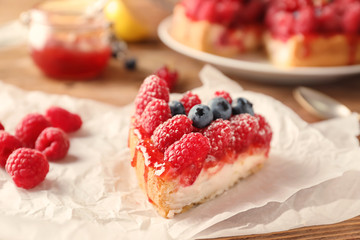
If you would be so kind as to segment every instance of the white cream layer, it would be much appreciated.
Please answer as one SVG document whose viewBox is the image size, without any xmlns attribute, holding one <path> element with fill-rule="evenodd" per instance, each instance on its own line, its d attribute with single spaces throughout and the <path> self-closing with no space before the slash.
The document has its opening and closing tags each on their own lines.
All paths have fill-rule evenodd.
<svg viewBox="0 0 360 240">
<path fill-rule="evenodd" d="M 196 180 L 192 185 L 185 187 L 180 187 L 177 192 L 171 194 L 168 204 L 172 210 L 169 212 L 167 217 L 171 218 L 177 213 L 181 212 L 185 206 L 200 202 L 206 199 L 210 199 L 222 193 L 236 183 L 239 179 L 248 177 L 259 165 L 261 165 L 267 158 L 264 152 L 251 155 L 240 155 L 237 160 L 232 164 L 224 164 L 220 170 L 217 170 L 218 166 L 205 170 L 203 169 Z"/>
</svg>

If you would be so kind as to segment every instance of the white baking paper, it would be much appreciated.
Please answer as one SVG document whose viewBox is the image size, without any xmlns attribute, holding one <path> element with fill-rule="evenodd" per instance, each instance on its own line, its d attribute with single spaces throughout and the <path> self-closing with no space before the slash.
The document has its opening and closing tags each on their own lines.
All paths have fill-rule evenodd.
<svg viewBox="0 0 360 240">
<path fill-rule="evenodd" d="M 43 183 L 31 190 L 18 189 L 4 170 L 0 168 L 0 239 L 163 239 L 186 239 L 261 233 L 288 229 L 300 226 L 337 222 L 360 214 L 359 193 L 355 190 L 360 188 L 360 149 L 355 143 L 355 136 L 359 131 L 355 116 L 326 123 L 315 128 L 303 121 L 292 111 L 279 101 L 264 95 L 243 90 L 237 83 L 229 79 L 210 66 L 206 66 L 200 74 L 204 86 L 193 90 L 206 103 L 211 97 L 214 91 L 223 89 L 231 93 L 233 98 L 241 96 L 248 98 L 253 103 L 256 112 L 264 115 L 268 120 L 274 132 L 270 157 L 262 170 L 241 182 L 224 194 L 216 198 L 170 220 L 159 217 L 137 185 L 134 171 L 131 167 L 127 141 L 130 117 L 134 109 L 132 105 L 120 108 L 85 99 L 78 99 L 67 96 L 53 95 L 37 92 L 27 92 L 0 82 L 0 120 L 8 131 L 12 133 L 16 125 L 25 114 L 32 112 L 44 113 L 49 106 L 58 105 L 81 115 L 84 124 L 81 130 L 70 135 L 71 146 L 68 155 L 63 161 L 50 163 L 50 171 Z M 340 193 L 349 186 L 353 187 L 344 195 Z M 330 133 L 325 136 L 320 129 L 325 129 Z M 179 94 L 170 96 L 173 99 L 180 98 Z M 335 190 L 340 194 L 329 194 Z"/>
</svg>

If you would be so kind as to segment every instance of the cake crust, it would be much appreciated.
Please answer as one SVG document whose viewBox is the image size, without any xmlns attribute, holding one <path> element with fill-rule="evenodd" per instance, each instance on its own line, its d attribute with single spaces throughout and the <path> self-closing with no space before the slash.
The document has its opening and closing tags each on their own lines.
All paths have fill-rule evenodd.
<svg viewBox="0 0 360 240">
<path fill-rule="evenodd" d="M 339 34 L 328 36 L 323 35 L 309 36 L 298 34 L 291 37 L 287 40 L 280 40 L 272 37 L 268 31 L 264 36 L 264 42 L 266 50 L 271 62 L 277 66 L 286 68 L 293 67 L 309 67 L 338 66 L 356 64 L 360 64 L 360 41 L 358 37 L 351 36 L 347 36 L 344 34 Z"/>
<path fill-rule="evenodd" d="M 209 22 L 204 20 L 198 21 L 194 21 L 186 16 L 185 9 L 181 4 L 177 4 L 174 8 L 171 28 L 170 33 L 176 40 L 185 45 L 198 50 L 222 56 L 234 56 L 237 54 L 256 50 L 262 45 L 262 35 L 263 27 L 259 24 L 250 24 L 241 28 L 229 29 L 219 24 Z"/>
</svg>

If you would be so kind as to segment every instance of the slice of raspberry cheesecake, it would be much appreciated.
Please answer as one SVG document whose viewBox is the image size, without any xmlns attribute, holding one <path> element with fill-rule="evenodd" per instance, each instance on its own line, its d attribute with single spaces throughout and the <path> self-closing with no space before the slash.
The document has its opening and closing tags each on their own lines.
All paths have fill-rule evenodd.
<svg viewBox="0 0 360 240">
<path fill-rule="evenodd" d="M 335 0 L 331 1 L 321 0 L 273 0 L 269 5 L 267 10 L 265 24 L 266 24 L 265 45 L 269 57 L 274 64 L 282 67 L 303 66 L 335 66 L 356 64 L 360 63 L 360 0 Z"/>
<path fill-rule="evenodd" d="M 262 39 L 262 18 L 264 14 L 265 4 L 263 0 L 254 0 L 250 1 L 244 0 L 183 0 L 174 7 L 173 18 L 171 28 L 171 35 L 178 41 L 188 46 L 198 50 L 224 56 L 233 56 L 237 54 L 257 49 L 261 45 Z"/>
<path fill-rule="evenodd" d="M 243 98 L 232 100 L 230 95 L 223 91 L 215 92 L 211 101 L 206 104 L 202 103 L 198 95 L 188 92 L 178 101 L 169 101 L 169 91 L 165 81 L 153 75 L 145 79 L 135 100 L 136 111 L 132 118 L 129 134 L 129 144 L 132 160 L 131 164 L 135 169 L 139 185 L 146 194 L 149 201 L 163 217 L 169 218 L 190 208 L 223 193 L 241 179 L 246 177 L 260 169 L 268 157 L 272 135 L 272 130 L 263 116 L 254 113 L 252 105 L 249 101 Z"/>
</svg>

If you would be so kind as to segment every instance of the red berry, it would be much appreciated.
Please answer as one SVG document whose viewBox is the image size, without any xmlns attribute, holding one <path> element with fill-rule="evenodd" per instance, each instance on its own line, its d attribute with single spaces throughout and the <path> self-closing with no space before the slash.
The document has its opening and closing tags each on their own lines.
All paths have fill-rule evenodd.
<svg viewBox="0 0 360 240">
<path fill-rule="evenodd" d="M 2 130 L 0 130 L 0 166 L 4 168 L 9 155 L 16 149 L 22 147 L 22 143 L 14 136 Z"/>
<path fill-rule="evenodd" d="M 58 160 L 63 159 L 66 155 L 70 146 L 70 143 L 68 137 L 64 131 L 59 128 L 52 127 L 48 127 L 42 131 L 36 141 L 35 145 L 35 149 L 39 150 L 41 152 L 46 156 L 48 160 Z"/>
<path fill-rule="evenodd" d="M 210 143 L 211 148 L 209 154 L 217 158 L 221 158 L 226 153 L 226 149 L 227 149 L 230 143 L 232 136 L 232 132 L 229 121 L 221 119 L 218 119 L 214 121 L 205 129 L 204 133 L 204 136 L 208 138 Z"/>
<path fill-rule="evenodd" d="M 155 75 L 150 75 L 152 76 L 147 77 L 144 81 L 140 87 L 138 94 L 135 99 L 135 103 L 136 113 L 139 117 L 140 116 L 146 107 L 149 102 L 154 99 L 162 99 L 166 101 L 167 103 L 169 100 L 169 89 L 166 82 L 162 79 Z"/>
<path fill-rule="evenodd" d="M 302 9 L 298 11 L 297 16 L 296 22 L 294 27 L 295 29 L 294 31 L 297 33 L 306 34 L 314 32 L 316 29 L 316 18 L 314 10 L 312 7 L 305 7 L 307 8 L 302 8 Z"/>
<path fill-rule="evenodd" d="M 201 101 L 198 95 L 194 94 L 190 91 L 186 92 L 188 93 L 183 94 L 185 95 L 180 99 L 180 101 L 184 106 L 186 114 L 188 114 L 192 107 L 198 104 L 201 104 Z"/>
<path fill-rule="evenodd" d="M 148 103 L 145 109 L 141 115 L 140 120 L 141 125 L 146 132 L 151 135 L 156 128 L 158 126 L 162 123 L 169 119 L 171 116 L 171 112 L 167 102 L 165 100 L 159 99 L 153 99 L 152 101 Z"/>
<path fill-rule="evenodd" d="M 269 147 L 272 137 L 272 130 L 270 126 L 267 122 L 265 118 L 261 115 L 260 114 L 256 114 L 255 116 L 258 120 L 259 125 L 259 129 L 255 136 L 254 143 L 257 147 Z"/>
<path fill-rule="evenodd" d="M 350 5 L 344 15 L 343 22 L 343 26 L 344 30 L 346 33 L 355 34 L 359 32 L 360 28 L 360 2 L 357 2 Z"/>
<path fill-rule="evenodd" d="M 215 1 L 203 1 L 200 8 L 198 8 L 197 15 L 197 20 L 207 20 L 211 22 L 215 22 L 216 20 L 215 11 L 216 9 L 216 5 Z"/>
<path fill-rule="evenodd" d="M 4 130 L 4 127 L 0 121 L 0 130 Z"/>
<path fill-rule="evenodd" d="M 215 97 L 222 97 L 227 100 L 231 105 L 232 103 L 232 99 L 229 93 L 225 91 L 217 91 L 214 93 Z"/>
<path fill-rule="evenodd" d="M 163 66 L 155 72 L 155 76 L 156 75 L 162 79 L 166 81 L 167 84 L 169 89 L 172 90 L 175 85 L 178 79 L 178 73 L 176 70 L 172 71 L 170 71 L 168 67 L 165 65 Z"/>
<path fill-rule="evenodd" d="M 178 140 L 185 134 L 192 132 L 193 126 L 192 127 L 192 122 L 189 118 L 184 115 L 176 115 L 158 126 L 151 137 L 156 147 L 160 149 L 163 152 L 171 145 L 176 141 Z"/>
<path fill-rule="evenodd" d="M 51 124 L 43 115 L 36 113 L 33 113 L 26 115 L 16 127 L 15 132 L 15 136 L 22 142 L 25 147 L 34 148 L 35 144 L 35 142 L 41 131 L 50 126 L 51 126 Z"/>
<path fill-rule="evenodd" d="M 17 186 L 27 189 L 31 189 L 41 183 L 45 178 L 49 170 L 49 164 L 44 154 L 34 149 L 24 148 L 20 148 L 11 153 L 5 166 L 6 170 L 10 175 Z"/>
<path fill-rule="evenodd" d="M 82 125 L 82 121 L 81 117 L 77 114 L 72 113 L 68 111 L 67 110 L 57 106 L 53 106 L 48 109 L 47 110 L 45 114 L 46 118 L 49 120 L 53 127 L 56 127 L 61 129 L 66 132 L 71 133 L 69 132 L 74 132 L 80 129 Z"/>
<path fill-rule="evenodd" d="M 217 15 L 216 21 L 220 23 L 225 26 L 230 26 L 237 23 L 236 20 L 238 20 L 239 16 L 241 16 L 240 13 L 243 7 L 243 6 L 240 1 L 234 0 L 236 1 L 233 0 L 229 1 L 219 1 L 217 2 L 216 13 L 216 17 Z"/>
<path fill-rule="evenodd" d="M 338 8 L 333 4 L 329 5 L 327 5 L 323 7 L 322 7 L 317 20 L 318 20 L 318 27 L 321 32 L 329 33 L 333 33 L 340 32 L 341 30 L 341 20 L 342 18 Z"/>
<path fill-rule="evenodd" d="M 262 16 L 265 10 L 265 5 L 263 1 L 264 0 L 252 0 L 247 2 L 242 13 L 242 19 L 247 23 L 253 23 L 261 19 Z"/>
<path fill-rule="evenodd" d="M 313 6 L 313 0 L 274 0 L 274 1 L 270 3 L 277 7 L 276 8 L 290 12 L 295 11 L 308 6 Z"/>
<path fill-rule="evenodd" d="M 230 125 L 233 132 L 233 136 L 234 136 L 232 144 L 232 146 L 236 152 L 240 153 L 247 150 L 248 146 L 249 147 L 253 140 L 255 135 L 259 129 L 259 123 L 257 117 L 253 116 L 249 114 L 240 114 L 238 115 L 232 116 L 230 119 Z"/>
<path fill-rule="evenodd" d="M 209 140 L 200 133 L 190 133 L 185 135 L 178 141 L 173 144 L 165 151 L 164 158 L 164 171 L 162 174 L 162 176 L 173 178 L 180 176 L 180 183 L 185 186 L 192 185 L 201 171 L 210 148 Z"/>
<path fill-rule="evenodd" d="M 289 12 L 281 11 L 283 12 L 277 12 L 273 19 L 272 20 L 271 25 L 269 26 L 273 34 L 281 39 L 286 39 L 292 35 L 294 31 L 294 29 L 295 19 L 293 14 Z"/>
<path fill-rule="evenodd" d="M 179 3 L 184 6 L 186 13 L 187 16 L 192 19 L 197 20 L 198 20 L 196 14 L 197 16 L 198 9 L 200 8 L 203 1 L 204 0 L 184 0 Z"/>
</svg>

